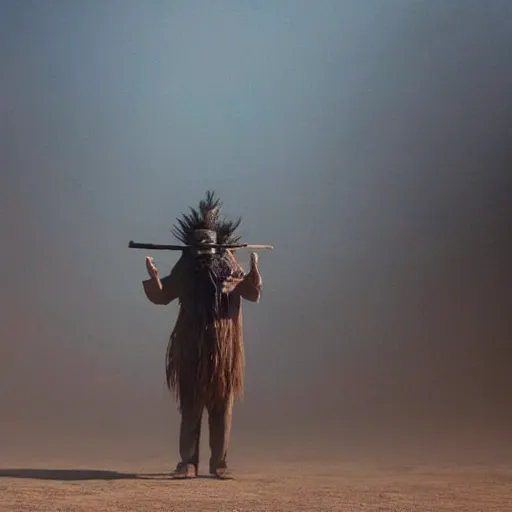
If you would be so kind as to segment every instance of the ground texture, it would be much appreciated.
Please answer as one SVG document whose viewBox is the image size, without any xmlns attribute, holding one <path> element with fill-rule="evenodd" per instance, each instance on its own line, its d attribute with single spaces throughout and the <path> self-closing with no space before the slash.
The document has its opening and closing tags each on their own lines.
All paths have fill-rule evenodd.
<svg viewBox="0 0 512 512">
<path fill-rule="evenodd" d="M 424 511 L 504 512 L 512 511 L 512 469 L 508 467 L 440 465 L 436 466 L 408 465 L 351 466 L 347 464 L 295 463 L 236 467 L 235 480 L 219 481 L 204 476 L 192 481 L 172 481 L 161 467 L 145 467 L 143 472 L 133 467 L 95 469 L 51 466 L 28 468 L 0 466 L 0 511 L 26 512 L 30 511 L 65 512 L 192 511 L 254 512 L 267 511 L 381 511 L 407 512 Z"/>
</svg>

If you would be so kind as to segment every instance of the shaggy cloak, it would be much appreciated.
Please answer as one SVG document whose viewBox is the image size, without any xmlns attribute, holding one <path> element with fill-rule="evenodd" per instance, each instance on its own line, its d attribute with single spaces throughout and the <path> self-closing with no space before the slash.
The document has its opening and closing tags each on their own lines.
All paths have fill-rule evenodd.
<svg viewBox="0 0 512 512">
<path fill-rule="evenodd" d="M 174 392 L 181 411 L 188 404 L 200 403 L 207 407 L 223 400 L 232 393 L 236 397 L 243 397 L 244 359 L 241 298 L 256 302 L 259 298 L 261 283 L 250 273 L 246 275 L 229 251 L 222 250 L 215 253 L 198 255 L 188 250 L 183 253 L 168 277 L 161 279 L 162 289 L 151 279 L 143 282 L 148 299 L 157 304 L 168 304 L 177 297 L 179 301 L 179 311 L 176 323 L 170 338 L 166 356 L 166 376 L 169 389 Z M 190 214 L 182 216 L 173 232 L 177 238 L 187 245 L 193 245 L 194 232 L 205 229 L 215 231 L 218 244 L 235 244 L 239 239 L 233 235 L 241 220 L 231 222 L 219 219 L 220 201 L 215 199 L 213 193 L 208 193 L 205 200 L 200 202 L 199 211 L 192 209 Z"/>
</svg>

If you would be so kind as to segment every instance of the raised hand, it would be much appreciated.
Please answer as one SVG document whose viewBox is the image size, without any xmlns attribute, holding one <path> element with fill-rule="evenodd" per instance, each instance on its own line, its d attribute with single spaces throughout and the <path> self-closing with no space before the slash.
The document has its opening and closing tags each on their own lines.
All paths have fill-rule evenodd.
<svg viewBox="0 0 512 512">
<path fill-rule="evenodd" d="M 258 267 L 258 254 L 254 252 L 252 253 L 251 254 L 251 266 L 250 270 L 249 275 L 253 282 L 256 286 L 261 286 L 262 281 L 260 273 Z"/>
<path fill-rule="evenodd" d="M 258 267 L 258 254 L 254 252 L 252 253 L 251 254 L 251 272 L 255 272 L 259 274 Z"/>
<path fill-rule="evenodd" d="M 145 260 L 146 264 L 146 268 L 148 273 L 150 277 L 154 279 L 158 279 L 158 270 L 156 266 L 154 265 L 154 261 L 152 257 L 147 256 Z"/>
</svg>

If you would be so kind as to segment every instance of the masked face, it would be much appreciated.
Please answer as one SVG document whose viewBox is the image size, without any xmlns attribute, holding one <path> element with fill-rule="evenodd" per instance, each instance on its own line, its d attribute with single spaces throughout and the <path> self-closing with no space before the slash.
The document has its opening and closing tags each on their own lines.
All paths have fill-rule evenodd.
<svg viewBox="0 0 512 512">
<path fill-rule="evenodd" d="M 193 245 L 197 245 L 204 246 L 213 245 L 217 243 L 217 234 L 214 230 L 200 229 L 196 229 L 193 233 Z M 197 255 L 210 254 L 215 254 L 216 250 L 216 247 L 207 248 L 202 247 L 194 250 Z"/>
</svg>

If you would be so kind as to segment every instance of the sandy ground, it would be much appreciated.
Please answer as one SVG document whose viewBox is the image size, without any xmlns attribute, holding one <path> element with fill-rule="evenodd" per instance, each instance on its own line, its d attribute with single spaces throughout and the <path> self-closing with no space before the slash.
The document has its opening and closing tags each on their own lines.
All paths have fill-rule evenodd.
<svg viewBox="0 0 512 512">
<path fill-rule="evenodd" d="M 168 466 L 147 464 L 130 467 L 94 469 L 49 465 L 27 468 L 2 465 L 0 469 L 0 511 L 118 512 L 135 511 L 222 511 L 226 512 L 259 511 L 426 511 L 503 512 L 512 511 L 512 468 L 503 466 L 407 465 L 396 466 L 383 464 L 371 466 L 332 463 L 295 463 L 243 465 L 233 469 L 235 478 L 230 481 L 220 481 L 204 476 L 192 481 L 175 481 L 168 478 Z"/>
</svg>

